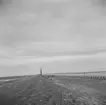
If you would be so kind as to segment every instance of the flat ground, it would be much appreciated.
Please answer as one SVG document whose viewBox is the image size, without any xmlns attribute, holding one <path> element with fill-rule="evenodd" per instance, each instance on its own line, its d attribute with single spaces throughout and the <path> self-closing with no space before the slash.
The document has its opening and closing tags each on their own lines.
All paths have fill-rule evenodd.
<svg viewBox="0 0 106 105">
<path fill-rule="evenodd" d="M 69 76 L 71 77 L 63 76 L 64 77 L 57 76 L 50 78 L 47 77 L 49 76 L 42 76 L 39 75 L 35 76 L 29 76 L 17 78 L 9 81 L 1 81 L 0 84 L 0 105 L 106 105 L 106 81 L 102 80 L 92 80 L 87 78 L 73 77 Z"/>
</svg>

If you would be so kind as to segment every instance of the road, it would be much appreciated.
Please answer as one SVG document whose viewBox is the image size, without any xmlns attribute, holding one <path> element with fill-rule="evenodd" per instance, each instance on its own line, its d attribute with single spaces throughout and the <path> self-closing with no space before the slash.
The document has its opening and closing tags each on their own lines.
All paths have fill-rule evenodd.
<svg viewBox="0 0 106 105">
<path fill-rule="evenodd" d="M 70 103 L 76 105 L 94 105 L 95 102 L 95 105 L 103 105 L 103 103 L 105 103 L 104 105 L 106 105 L 105 101 L 106 99 L 100 98 L 104 96 L 105 97 L 104 95 L 100 94 L 100 92 L 94 88 L 93 89 L 90 85 L 88 88 L 88 86 L 84 84 L 78 84 L 75 79 L 76 78 L 72 79 L 71 77 L 71 83 L 69 80 L 70 78 L 67 79 L 58 77 L 54 77 L 51 79 L 44 76 L 28 76 L 30 77 L 19 78 L 15 80 L 11 80 L 10 82 L 4 82 L 0 87 L 0 105 L 7 105 L 6 101 L 7 103 L 8 101 L 8 105 L 34 105 L 32 104 L 38 105 L 39 102 L 39 105 L 53 105 L 54 102 L 54 105 L 67 105 Z M 81 83 L 81 81 L 79 82 Z M 90 83 L 89 81 L 88 83 Z M 16 101 L 13 101 L 14 100 Z"/>
</svg>

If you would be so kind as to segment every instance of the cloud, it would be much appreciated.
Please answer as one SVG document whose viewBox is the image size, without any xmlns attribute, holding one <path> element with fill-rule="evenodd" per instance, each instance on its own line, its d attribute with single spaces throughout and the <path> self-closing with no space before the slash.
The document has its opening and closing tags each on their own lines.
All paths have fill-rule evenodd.
<svg viewBox="0 0 106 105">
<path fill-rule="evenodd" d="M 70 55 L 68 56 L 72 55 L 70 56 L 77 55 L 75 56 L 80 55 L 94 55 L 100 53 L 105 53 L 106 51 L 106 50 L 105 46 L 104 47 L 103 45 L 105 45 L 105 44 L 102 43 L 97 46 L 91 45 L 93 46 L 86 46 L 82 44 L 78 44 L 79 39 L 78 41 L 70 42 L 38 42 L 22 43 L 19 45 L 18 46 L 16 49 L 17 54 L 15 55 L 22 56 L 38 56 L 36 57 L 43 56 L 59 56 Z M 102 45 L 102 46 L 101 48 L 101 45 Z"/>
<path fill-rule="evenodd" d="M 56 71 L 57 69 L 70 71 L 70 69 L 78 71 L 78 69 L 83 70 L 87 69 L 105 67 L 106 49 L 106 28 L 105 30 L 106 24 L 106 2 L 103 0 L 42 0 L 14 0 L 1 0 L 0 3 L 0 66 L 7 66 L 6 71 L 8 70 L 8 67 L 13 66 L 13 69 L 19 70 L 21 68 L 28 70 L 29 69 L 28 73 L 34 72 L 35 68 L 38 69 L 42 66 L 47 66 L 47 71 L 51 70 Z M 25 67 L 21 66 L 18 65 L 25 65 Z M 50 65 L 48 68 L 48 63 Z M 15 69 L 19 67 L 19 69 Z"/>
<path fill-rule="evenodd" d="M 98 7 L 96 2 L 79 0 L 71 0 L 64 3 L 61 2 L 57 3 L 48 2 L 35 0 L 36 1 L 32 0 L 30 2 L 27 0 L 12 1 L 6 2 L 6 1 L 2 4 L 1 2 L 1 6 L 2 10 L 0 13 L 0 28 L 1 26 L 0 35 L 0 41 L 2 45 L 4 45 L 12 47 L 16 47 L 17 43 L 24 42 L 34 41 L 37 42 L 47 41 L 51 41 L 55 42 L 56 41 L 61 42 L 75 42 L 77 46 L 78 45 L 81 45 L 80 48 L 84 46 L 87 47 L 92 47 L 90 46 L 99 47 L 103 47 L 98 44 L 104 43 L 103 45 L 105 48 L 106 47 L 105 40 L 102 39 L 106 39 L 105 34 L 105 21 L 106 23 L 105 15 L 101 14 L 102 13 L 98 11 L 102 8 L 103 0 L 100 4 L 98 1 L 98 4 L 102 7 Z"/>
<path fill-rule="evenodd" d="M 67 61 L 73 61 L 71 62 L 75 61 L 80 60 L 84 59 L 82 60 L 91 59 L 105 59 L 106 57 L 106 53 L 105 52 L 103 53 L 99 53 L 92 55 L 94 54 L 82 55 L 62 55 L 58 56 L 60 55 L 56 56 L 55 55 L 53 56 L 54 55 L 50 56 L 16 56 L 10 57 L 10 59 L 7 58 L 3 59 L 5 58 L 0 59 L 0 65 L 5 65 L 5 66 L 9 65 L 13 66 L 11 65 L 15 66 L 13 65 L 26 64 L 41 63 L 48 63 L 57 62 L 58 61 L 59 62 L 64 61 L 62 62 Z"/>
</svg>

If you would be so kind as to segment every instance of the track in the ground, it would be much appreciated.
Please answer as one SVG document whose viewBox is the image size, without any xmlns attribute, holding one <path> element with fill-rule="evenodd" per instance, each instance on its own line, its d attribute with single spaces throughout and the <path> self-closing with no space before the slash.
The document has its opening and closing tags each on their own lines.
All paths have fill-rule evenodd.
<svg viewBox="0 0 106 105">
<path fill-rule="evenodd" d="M 98 95 L 92 94 L 92 95 L 87 93 L 86 91 L 84 92 L 79 91 L 70 89 L 70 87 L 66 84 L 64 84 L 64 81 L 59 81 L 51 80 L 46 77 L 38 76 L 34 77 L 32 77 L 24 78 L 2 84 L 3 86 L 0 87 L 0 105 L 106 105 L 105 99 L 106 101 L 106 96 L 102 97 L 104 96 L 100 94 Z M 70 84 L 72 87 L 73 88 L 72 84 Z"/>
</svg>

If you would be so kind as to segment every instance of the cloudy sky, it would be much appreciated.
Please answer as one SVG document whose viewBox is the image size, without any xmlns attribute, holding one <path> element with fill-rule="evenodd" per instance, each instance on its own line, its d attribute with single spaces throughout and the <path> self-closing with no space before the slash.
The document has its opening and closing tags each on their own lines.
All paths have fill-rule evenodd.
<svg viewBox="0 0 106 105">
<path fill-rule="evenodd" d="M 58 72 L 72 72 L 106 70 L 106 32 L 106 0 L 0 0 L 0 76 L 12 75 L 35 74 L 39 72 L 39 68 L 42 67 L 45 73 Z"/>
</svg>

